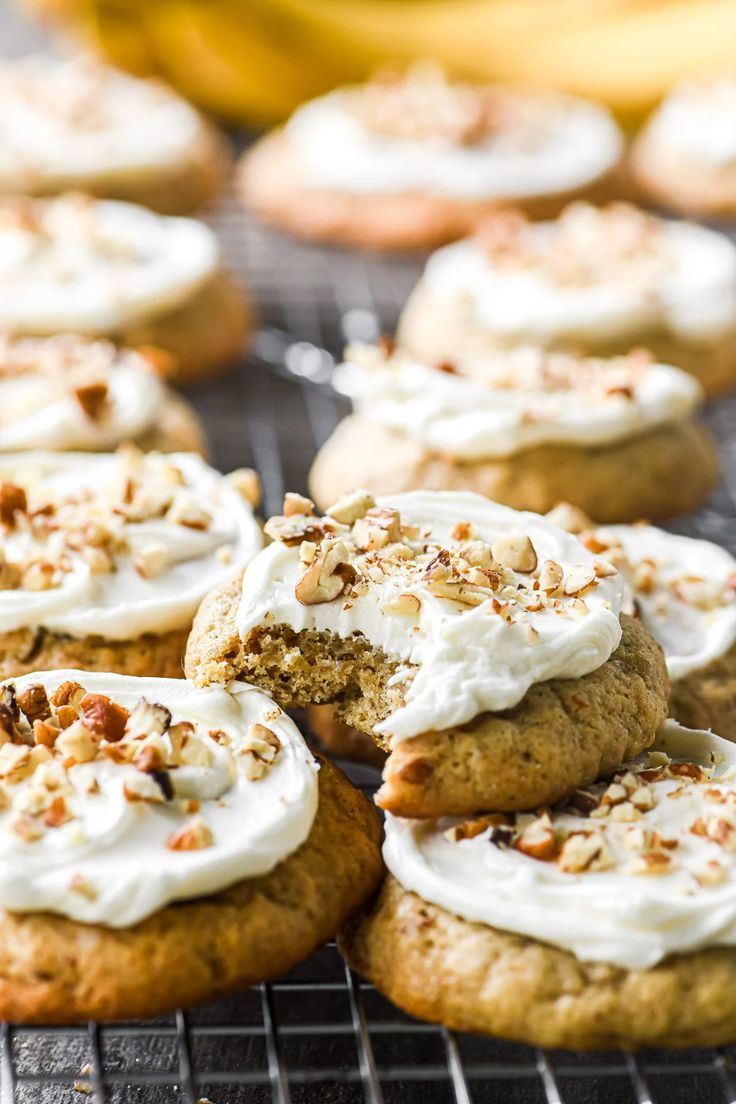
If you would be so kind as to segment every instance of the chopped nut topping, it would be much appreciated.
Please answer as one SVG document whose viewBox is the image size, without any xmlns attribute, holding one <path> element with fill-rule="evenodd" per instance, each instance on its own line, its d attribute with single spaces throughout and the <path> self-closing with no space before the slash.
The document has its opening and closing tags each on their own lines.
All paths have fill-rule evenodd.
<svg viewBox="0 0 736 1104">
<path fill-rule="evenodd" d="M 85 414 L 92 421 L 99 421 L 105 412 L 108 405 L 109 393 L 107 384 L 103 382 L 96 382 L 77 387 L 74 391 L 74 395 Z"/>
<path fill-rule="evenodd" d="M 495 541 L 492 546 L 492 553 L 495 560 L 503 566 L 517 572 L 527 574 L 532 572 L 536 569 L 538 560 L 536 552 L 530 539 L 525 536 L 508 536 Z"/>
<path fill-rule="evenodd" d="M 324 512 L 331 517 L 343 524 L 352 526 L 355 522 L 364 517 L 369 510 L 375 507 L 375 499 L 367 491 L 357 490 L 345 495 Z"/>
<path fill-rule="evenodd" d="M 26 494 L 23 488 L 4 481 L 0 481 L 0 521 L 5 527 L 12 528 L 15 524 L 17 514 L 26 514 L 28 506 Z"/>
<path fill-rule="evenodd" d="M 79 704 L 80 710 L 86 727 L 96 736 L 109 742 L 116 742 L 122 739 L 130 715 L 128 710 L 114 702 L 110 698 L 100 694 L 86 694 Z"/>
<path fill-rule="evenodd" d="M 612 856 L 605 842 L 601 836 L 580 832 L 571 834 L 562 846 L 557 862 L 560 869 L 569 873 L 579 873 L 585 871 L 600 871 L 608 869 L 614 865 Z"/>
<path fill-rule="evenodd" d="M 95 758 L 98 748 L 98 739 L 82 721 L 78 720 L 61 732 L 56 741 L 55 746 L 64 758 L 77 763 L 83 763 L 88 762 Z"/>
<path fill-rule="evenodd" d="M 348 562 L 350 552 L 344 541 L 340 539 L 330 539 L 325 541 L 296 585 L 295 592 L 298 601 L 305 605 L 317 604 L 331 601 L 344 592 L 356 580 L 356 571 Z"/>
<path fill-rule="evenodd" d="M 314 504 L 310 499 L 295 493 L 287 492 L 284 499 L 283 508 L 283 516 L 288 518 L 295 515 L 314 516 Z"/>
<path fill-rule="evenodd" d="M 166 845 L 172 851 L 185 851 L 202 849 L 211 846 L 214 841 L 212 833 L 202 816 L 198 815 L 193 817 L 180 828 L 169 836 Z"/>
</svg>

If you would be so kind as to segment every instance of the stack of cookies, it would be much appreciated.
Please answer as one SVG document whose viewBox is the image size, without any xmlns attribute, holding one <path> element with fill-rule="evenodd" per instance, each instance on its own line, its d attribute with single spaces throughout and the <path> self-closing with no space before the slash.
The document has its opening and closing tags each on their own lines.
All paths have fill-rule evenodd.
<svg viewBox="0 0 736 1104">
<path fill-rule="evenodd" d="M 669 645 L 671 669 L 685 679 L 699 670 L 703 700 L 714 688 L 713 653 L 727 657 L 736 636 L 733 578 L 715 552 L 648 530 L 593 530 L 569 507 L 561 517 L 583 540 L 540 515 L 517 512 L 470 493 L 414 492 L 375 500 L 366 492 L 353 492 L 319 516 L 309 500 L 289 494 L 282 513 L 265 524 L 272 542 L 253 559 L 244 575 L 211 594 L 197 615 L 187 651 L 187 675 L 204 687 L 245 676 L 286 708 L 333 702 L 340 718 L 373 738 L 388 755 L 376 801 L 386 811 L 386 879 L 376 903 L 343 931 L 342 947 L 350 963 L 404 1009 L 455 1028 L 499 1034 L 536 1044 L 575 1047 L 716 1042 L 733 1036 L 736 1012 L 731 984 L 734 932 L 731 808 L 735 799 L 733 749 L 723 739 L 667 721 L 670 686 L 665 657 L 646 625 L 652 623 Z M 639 618 L 633 590 L 651 604 Z"/>
</svg>

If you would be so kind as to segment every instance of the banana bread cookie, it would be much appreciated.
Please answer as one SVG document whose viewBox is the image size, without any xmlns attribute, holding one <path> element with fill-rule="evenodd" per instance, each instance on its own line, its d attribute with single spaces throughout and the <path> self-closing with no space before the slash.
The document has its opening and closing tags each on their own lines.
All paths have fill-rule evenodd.
<svg viewBox="0 0 736 1104">
<path fill-rule="evenodd" d="M 152 1017 L 272 978 L 292 967 L 330 937 L 374 888 L 382 872 L 378 814 L 333 765 L 316 763 L 293 722 L 259 690 L 241 683 L 198 691 L 183 681 L 65 670 L 32 674 L 1 686 L 3 742 L 0 752 L 2 871 L 0 875 L 0 1015 L 5 1020 L 46 1023 Z"/>
<path fill-rule="evenodd" d="M 382 807 L 401 816 L 432 817 L 485 809 L 521 809 L 548 802 L 612 769 L 649 745 L 666 714 L 668 683 L 662 652 L 643 627 L 619 615 L 623 585 L 616 569 L 592 554 L 574 537 L 539 516 L 519 513 L 472 494 L 418 492 L 375 500 L 358 491 L 333 506 L 328 516 L 317 517 L 309 500 L 287 495 L 284 516 L 269 519 L 264 530 L 274 541 L 253 560 L 244 575 L 219 588 L 205 600 L 196 617 L 186 654 L 186 675 L 200 686 L 242 676 L 265 688 L 285 709 L 334 702 L 340 718 L 372 736 L 389 754 L 377 800 Z"/>
<path fill-rule="evenodd" d="M 340 422 L 315 459 L 310 476 L 310 494 L 319 505 L 326 506 L 357 485 L 381 495 L 417 489 L 472 490 L 517 509 L 546 513 L 564 497 L 604 522 L 666 517 L 696 510 L 710 494 L 718 474 L 717 454 L 710 435 L 692 417 L 703 396 L 697 380 L 680 370 L 653 362 L 643 350 L 607 360 L 575 357 L 531 347 L 466 355 L 453 361 L 425 362 L 385 345 L 351 347 L 335 376 L 335 384 L 353 399 L 355 412 Z"/>
<path fill-rule="evenodd" d="M 736 752 L 733 745 L 710 733 L 688 730 L 669 720 L 662 728 L 651 751 L 599 783 L 574 791 L 559 808 L 507 816 L 490 814 L 466 820 L 411 822 L 387 816 L 384 856 L 390 872 L 376 903 L 344 932 L 340 945 L 351 966 L 405 1011 L 453 1029 L 491 1034 L 539 1046 L 575 1049 L 651 1046 L 711 1046 L 733 1042 L 736 1036 L 736 865 L 734 861 Z"/>
<path fill-rule="evenodd" d="M 109 339 L 126 346 L 155 345 L 172 355 L 175 382 L 190 382 L 209 376 L 232 361 L 242 349 L 250 322 L 251 307 L 222 266 L 217 241 L 211 229 L 198 220 L 163 217 L 137 205 L 68 193 L 53 199 L 0 198 L 0 328 L 22 336 L 46 336 L 71 332 Z"/>
<path fill-rule="evenodd" d="M 220 133 L 183 99 L 157 80 L 142 80 L 105 65 L 85 54 L 61 59 L 37 54 L 0 61 L 0 100 L 4 106 L 0 123 L 0 191 L 4 194 L 50 195 L 69 190 L 139 203 L 165 214 L 185 214 L 212 198 L 221 189 L 230 160 L 226 142 Z"/>
<path fill-rule="evenodd" d="M 736 213 L 736 140 L 732 123 L 736 104 L 736 78 L 731 74 L 681 86 L 672 91 L 655 111 L 633 144 L 628 161 L 628 168 L 633 181 L 647 199 L 665 207 L 697 217 L 714 218 L 732 218 Z"/>
<path fill-rule="evenodd" d="M 569 205 L 555 221 L 531 223 L 517 212 L 504 212 L 483 222 L 474 236 L 433 253 L 403 312 L 398 331 L 399 343 L 430 363 L 455 359 L 470 351 L 503 349 L 526 344 L 604 358 L 628 353 L 635 345 L 648 348 L 657 362 L 676 365 L 697 377 L 707 394 L 717 394 L 736 386 L 736 245 L 724 234 L 688 222 L 667 220 L 620 202 L 599 209 L 583 202 Z"/>
<path fill-rule="evenodd" d="M 143 453 L 131 445 L 111 454 L 31 452 L 0 456 L 0 677 L 5 678 L 41 668 L 78 667 L 140 675 L 181 676 L 185 644 L 197 606 L 207 591 L 232 574 L 234 564 L 242 566 L 262 547 L 262 536 L 251 505 L 242 495 L 250 492 L 252 472 L 221 476 L 192 453 Z"/>
<path fill-rule="evenodd" d="M 44 448 L 55 451 L 106 451 L 130 440 L 146 451 L 169 451 L 206 452 L 205 433 L 193 406 L 167 387 L 164 380 L 171 358 L 155 348 L 118 349 L 111 342 L 68 334 L 45 338 L 17 338 L 0 333 L 0 453 Z"/>
<path fill-rule="evenodd" d="M 239 170 L 239 191 L 244 204 L 259 217 L 300 236 L 377 249 L 427 248 L 466 235 L 487 213 L 514 202 L 534 217 L 553 217 L 572 197 L 611 198 L 619 188 L 618 169 L 622 151 L 622 137 L 610 114 L 602 106 L 560 94 L 450 81 L 440 70 L 427 64 L 414 66 L 403 74 L 383 73 L 363 85 L 341 88 L 301 106 L 284 127 L 266 136 L 244 155 Z"/>
</svg>

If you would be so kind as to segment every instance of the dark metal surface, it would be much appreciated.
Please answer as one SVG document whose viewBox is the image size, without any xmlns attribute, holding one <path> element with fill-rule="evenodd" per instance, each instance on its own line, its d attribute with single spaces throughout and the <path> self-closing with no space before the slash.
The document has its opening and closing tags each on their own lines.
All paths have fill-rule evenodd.
<svg viewBox="0 0 736 1104">
<path fill-rule="evenodd" d="M 552 1054 L 490 1040 L 453 1035 L 442 1029 L 412 1021 L 348 972 L 334 946 L 325 947 L 279 983 L 246 992 L 231 999 L 151 1022 L 51 1029 L 6 1026 L 0 1028 L 0 1104 L 170 1104 L 194 1104 L 203 1096 L 218 1104 L 670 1104 L 736 1104 L 736 1050 L 651 1051 L 640 1054 Z M 234 366 L 230 374 L 189 392 L 208 429 L 214 463 L 225 471 L 248 463 L 259 469 L 264 487 L 266 512 L 278 510 L 284 489 L 305 490 L 308 468 L 315 451 L 347 408 L 329 386 L 330 372 L 345 337 L 369 337 L 378 329 L 390 331 L 420 267 L 415 259 L 383 259 L 302 245 L 252 224 L 228 200 L 213 218 L 229 263 L 256 294 L 262 319 L 254 355 Z M 705 413 L 721 445 L 725 477 L 708 508 L 674 527 L 736 548 L 736 400 L 721 400 Z M 16 53 L 35 39 L 10 19 L 6 0 L 0 0 L 0 52 Z M 370 793 L 377 776 L 369 768 L 347 767 L 354 781 Z"/>
</svg>

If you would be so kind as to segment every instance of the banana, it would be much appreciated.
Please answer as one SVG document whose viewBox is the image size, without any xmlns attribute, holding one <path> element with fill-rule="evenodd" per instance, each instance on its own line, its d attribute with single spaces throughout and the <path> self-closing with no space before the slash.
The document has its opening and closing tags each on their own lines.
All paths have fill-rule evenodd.
<svg viewBox="0 0 736 1104">
<path fill-rule="evenodd" d="M 49 0 L 19 0 L 29 10 L 69 25 L 114 61 L 136 71 L 159 71 L 186 95 L 205 108 L 232 121 L 267 124 L 288 114 L 298 103 L 338 83 L 360 79 L 387 62 L 402 63 L 419 56 L 433 57 L 455 71 L 478 79 L 503 78 L 559 88 L 603 100 L 624 117 L 638 117 L 679 80 L 724 68 L 736 68 L 736 0 L 246 0 Z"/>
</svg>

